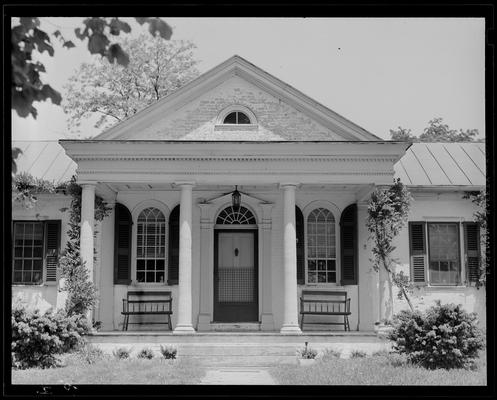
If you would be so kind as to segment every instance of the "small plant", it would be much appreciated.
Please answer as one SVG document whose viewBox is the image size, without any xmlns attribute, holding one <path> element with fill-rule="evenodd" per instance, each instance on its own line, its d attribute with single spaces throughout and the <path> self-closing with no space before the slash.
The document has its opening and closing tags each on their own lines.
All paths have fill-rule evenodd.
<svg viewBox="0 0 497 400">
<path fill-rule="evenodd" d="M 449 304 L 442 305 L 438 300 L 435 306 L 431 307 L 424 313 L 403 310 L 394 317 L 394 327 L 387 337 L 395 342 L 394 349 L 400 354 L 405 354 L 410 362 L 430 369 L 441 368 L 449 369 L 454 368 L 471 368 L 478 355 L 478 351 L 484 347 L 483 333 L 476 325 L 476 313 L 469 314 L 463 310 L 461 305 Z"/>
<path fill-rule="evenodd" d="M 374 352 L 372 354 L 373 357 L 387 357 L 391 354 L 390 353 L 389 351 L 385 349 L 381 349 Z"/>
<path fill-rule="evenodd" d="M 352 350 L 350 354 L 350 358 L 363 358 L 367 356 L 367 353 L 361 350 Z"/>
<path fill-rule="evenodd" d="M 115 349 L 113 352 L 114 357 L 121 360 L 130 358 L 131 349 L 125 348 L 126 347 L 122 347 Z"/>
<path fill-rule="evenodd" d="M 91 365 L 91 364 L 95 364 L 97 361 L 102 360 L 105 356 L 103 350 L 97 346 L 93 345 L 89 342 L 88 344 L 80 349 L 78 353 L 79 358 L 84 362 Z"/>
<path fill-rule="evenodd" d="M 305 347 L 297 350 L 297 356 L 298 354 L 299 358 L 306 359 L 315 359 L 317 355 L 318 354 L 316 350 L 311 348 L 308 346 L 308 342 L 305 342 Z"/>
<path fill-rule="evenodd" d="M 338 351 L 331 348 L 327 348 L 323 350 L 322 355 L 321 357 L 323 358 L 327 357 L 336 358 L 340 358 L 341 353 Z"/>
<path fill-rule="evenodd" d="M 161 344 L 160 349 L 160 351 L 164 358 L 167 359 L 176 359 L 177 353 L 177 349 L 171 346 L 162 346 Z"/>
<path fill-rule="evenodd" d="M 137 357 L 140 358 L 150 359 L 154 358 L 154 353 L 152 349 L 148 348 L 144 348 L 138 353 Z"/>
</svg>

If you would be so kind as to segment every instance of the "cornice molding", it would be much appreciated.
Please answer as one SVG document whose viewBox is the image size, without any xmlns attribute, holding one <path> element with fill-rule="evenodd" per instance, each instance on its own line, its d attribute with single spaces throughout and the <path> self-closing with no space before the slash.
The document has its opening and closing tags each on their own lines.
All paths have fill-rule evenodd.
<svg viewBox="0 0 497 400">
<path fill-rule="evenodd" d="M 128 170 L 110 171 L 106 169 L 104 170 L 86 170 L 82 169 L 78 171 L 80 175 L 105 174 L 120 174 L 135 175 L 139 174 L 160 175 L 250 175 L 250 172 L 244 171 L 232 171 L 226 172 L 225 170 L 213 171 L 200 170 L 194 171 L 187 171 L 183 170 L 173 171 L 170 170 L 166 171 L 132 170 Z M 395 172 L 391 171 L 387 172 L 381 171 L 346 171 L 342 172 L 326 171 L 321 174 L 330 175 L 348 175 L 371 176 L 393 176 Z M 286 171 L 256 171 L 254 175 L 289 175 L 293 176 L 297 173 L 300 175 L 315 175 L 320 173 L 313 171 Z"/>
</svg>

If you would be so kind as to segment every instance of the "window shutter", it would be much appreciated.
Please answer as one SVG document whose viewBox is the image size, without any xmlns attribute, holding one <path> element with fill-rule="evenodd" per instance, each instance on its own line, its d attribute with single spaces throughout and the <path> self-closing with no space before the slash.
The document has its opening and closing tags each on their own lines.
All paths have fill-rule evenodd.
<svg viewBox="0 0 497 400">
<path fill-rule="evenodd" d="M 465 247 L 466 275 L 469 282 L 477 282 L 480 276 L 479 266 L 480 260 L 479 225 L 474 222 L 463 222 L 464 229 Z"/>
<path fill-rule="evenodd" d="M 45 261 L 46 269 L 45 282 L 57 282 L 57 269 L 59 252 L 60 248 L 61 230 L 61 221 L 59 220 L 57 221 L 46 221 L 46 244 Z"/>
<path fill-rule="evenodd" d="M 426 233 L 426 222 L 409 222 L 410 252 L 411 278 L 414 283 L 426 283 L 426 270 L 427 260 L 426 241 L 425 237 Z"/>
<path fill-rule="evenodd" d="M 304 225 L 304 218 L 302 212 L 298 206 L 295 207 L 296 229 L 296 244 L 297 266 L 297 284 L 305 284 L 305 248 Z"/>
<path fill-rule="evenodd" d="M 131 251 L 132 219 L 131 214 L 129 211 L 123 204 L 116 203 L 115 208 L 115 226 L 114 249 L 114 284 L 127 284 L 131 283 Z"/>
<path fill-rule="evenodd" d="M 357 205 L 354 203 L 345 208 L 345 209 L 342 213 L 340 221 L 341 267 L 341 285 L 358 285 L 358 253 L 357 224 Z"/>
<path fill-rule="evenodd" d="M 179 219 L 180 207 L 178 204 L 171 212 L 169 219 L 169 233 L 168 256 L 168 280 L 167 278 L 168 285 L 178 285 L 179 267 Z"/>
</svg>

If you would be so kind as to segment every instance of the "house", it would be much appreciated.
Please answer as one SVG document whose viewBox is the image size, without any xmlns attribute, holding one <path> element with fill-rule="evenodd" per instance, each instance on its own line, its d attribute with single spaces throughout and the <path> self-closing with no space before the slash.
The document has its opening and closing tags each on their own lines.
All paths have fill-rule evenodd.
<svg viewBox="0 0 497 400">
<path fill-rule="evenodd" d="M 376 187 L 391 185 L 394 177 L 400 177 L 414 195 L 408 226 L 396 239 L 396 254 L 401 267 L 414 281 L 413 304 L 422 309 L 436 301 L 462 303 L 467 311 L 476 311 L 485 326 L 485 289 L 474 287 L 474 267 L 478 261 L 477 231 L 473 222 L 474 204 L 463 197 L 464 192 L 485 188 L 484 144 L 478 143 L 411 143 L 384 141 L 240 57 L 234 56 L 190 83 L 91 140 L 61 140 L 57 142 L 13 143 L 25 151 L 19 160 L 19 170 L 57 182 L 67 180 L 76 171 L 82 190 L 81 254 L 99 290 L 99 305 L 93 312 L 93 320 L 102 322 L 102 331 L 122 330 L 122 300 L 129 290 L 170 290 L 173 297 L 172 323 L 175 334 L 214 330 L 219 322 L 234 327 L 244 322 L 249 329 L 299 334 L 299 294 L 303 288 L 346 291 L 351 300 L 350 329 L 370 332 L 380 315 L 378 274 L 370 269 L 370 250 L 365 220 L 369 195 Z M 70 199 L 62 194 L 41 195 L 33 209 L 13 204 L 14 259 L 13 264 L 13 292 L 28 302 L 63 307 L 64 293 L 60 292 L 56 258 L 67 239 L 68 208 Z M 115 210 L 100 223 L 95 223 L 93 212 L 95 194 L 100 196 Z M 405 301 L 395 299 L 395 311 L 407 307 Z M 323 317 L 316 316 L 313 322 L 324 322 Z"/>
</svg>

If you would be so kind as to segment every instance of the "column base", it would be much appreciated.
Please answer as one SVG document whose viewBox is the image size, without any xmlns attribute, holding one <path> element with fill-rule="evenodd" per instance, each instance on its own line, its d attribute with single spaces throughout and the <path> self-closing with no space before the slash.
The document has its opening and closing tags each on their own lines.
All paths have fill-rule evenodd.
<svg viewBox="0 0 497 400">
<path fill-rule="evenodd" d="M 211 318 L 210 314 L 199 314 L 198 321 L 197 330 L 200 331 L 210 331 L 211 329 Z"/>
<path fill-rule="evenodd" d="M 298 335 L 302 334 L 302 332 L 299 326 L 297 325 L 283 325 L 280 331 L 281 334 Z"/>
<path fill-rule="evenodd" d="M 261 330 L 264 331 L 274 331 L 274 323 L 273 314 L 271 313 L 265 313 L 261 315 Z"/>
<path fill-rule="evenodd" d="M 185 334 L 191 334 L 196 333 L 195 329 L 191 326 L 193 325 L 183 325 L 181 326 L 175 326 L 177 327 L 173 330 L 173 334 L 180 334 L 178 335 Z"/>
</svg>

